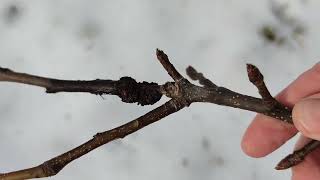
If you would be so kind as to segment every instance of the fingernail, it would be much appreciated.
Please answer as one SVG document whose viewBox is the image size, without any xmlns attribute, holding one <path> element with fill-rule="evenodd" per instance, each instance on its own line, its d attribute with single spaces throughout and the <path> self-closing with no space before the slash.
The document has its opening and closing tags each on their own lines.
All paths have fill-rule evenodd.
<svg viewBox="0 0 320 180">
<path fill-rule="evenodd" d="M 301 131 L 304 135 L 309 136 L 316 136 L 320 137 L 320 99 L 307 99 L 301 101 L 294 106 L 293 111 L 293 119 L 294 123 L 300 132 Z"/>
</svg>

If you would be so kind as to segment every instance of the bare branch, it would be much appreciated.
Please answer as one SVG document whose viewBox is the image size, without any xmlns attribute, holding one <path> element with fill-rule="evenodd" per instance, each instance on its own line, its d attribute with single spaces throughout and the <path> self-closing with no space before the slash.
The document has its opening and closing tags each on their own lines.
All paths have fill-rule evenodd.
<svg viewBox="0 0 320 180">
<path fill-rule="evenodd" d="M 272 97 L 263 80 L 263 76 L 260 72 L 259 69 L 252 65 L 247 65 L 249 79 L 258 89 L 262 99 L 241 94 L 232 91 L 226 88 L 217 86 L 190 66 L 187 70 L 188 75 L 195 80 L 199 80 L 204 87 L 193 85 L 179 73 L 170 62 L 166 54 L 162 50 L 157 50 L 157 55 L 158 59 L 175 82 L 168 82 L 163 85 L 148 82 L 138 83 L 133 79 L 129 77 L 122 78 L 118 81 L 106 80 L 80 81 L 60 80 L 42 77 L 21 73 L 17 73 L 8 69 L 0 68 L 0 81 L 7 81 L 33 85 L 46 88 L 48 93 L 59 92 L 87 92 L 95 94 L 107 94 L 118 95 L 125 102 L 137 102 L 143 105 L 155 103 L 161 98 L 162 93 L 172 99 L 161 106 L 130 122 L 114 129 L 97 134 L 90 140 L 85 143 L 38 166 L 27 169 L 4 174 L 0 174 L 0 180 L 25 179 L 54 176 L 71 162 L 108 142 L 124 137 L 183 108 L 194 102 L 204 102 L 227 106 L 251 111 L 263 114 L 277 119 L 292 124 L 292 109 L 281 104 Z M 319 141 L 313 141 L 300 150 L 294 152 L 294 154 L 282 161 L 278 167 L 278 169 L 295 165 L 301 162 L 305 156 L 319 146 Z"/>
<path fill-rule="evenodd" d="M 52 85 L 50 81 L 51 81 L 51 79 L 37 76 L 31 75 L 24 73 L 17 73 L 9 69 L 0 67 L 0 81 L 4 81 L 21 83 L 26 84 L 38 86 L 46 88 L 50 88 Z M 53 78 L 52 80 L 54 80 Z"/>
<path fill-rule="evenodd" d="M 156 52 L 157 57 L 160 62 L 165 69 L 168 73 L 174 80 L 174 81 L 178 81 L 183 79 L 183 77 L 175 68 L 170 62 L 167 55 L 161 50 L 157 49 Z"/>
<path fill-rule="evenodd" d="M 282 160 L 279 162 L 275 169 L 280 170 L 288 169 L 289 168 L 297 165 L 303 161 L 307 155 L 314 151 L 316 149 L 320 147 L 320 141 L 314 140 L 312 140 L 300 149 L 295 151 L 291 154 L 287 156 Z"/>
<path fill-rule="evenodd" d="M 269 106 L 270 112 L 269 112 L 265 115 L 273 117 L 281 121 L 287 122 L 288 123 L 293 124 L 292 118 L 291 113 L 292 115 L 292 109 L 289 107 L 285 106 L 272 97 L 264 82 L 263 77 L 263 76 L 258 68 L 251 64 L 247 64 L 247 70 L 249 79 L 257 88 L 265 104 Z M 288 116 L 288 112 L 290 113 L 289 117 L 285 117 Z M 268 114 L 268 113 L 270 113 L 272 114 Z"/>
<path fill-rule="evenodd" d="M 41 87 L 46 88 L 46 93 L 69 92 L 86 92 L 98 95 L 108 94 L 115 95 L 119 96 L 123 102 L 130 103 L 134 103 L 136 102 L 141 105 L 148 105 L 153 104 L 160 100 L 162 95 L 160 91 L 160 86 L 156 83 L 150 82 L 152 83 L 147 82 L 137 83 L 133 78 L 129 77 L 121 77 L 119 81 L 109 80 L 102 80 L 98 79 L 89 81 L 71 80 L 62 80 L 50 78 L 43 77 L 22 73 L 15 72 L 9 69 L 3 68 L 0 67 L 0 81 L 14 82 L 32 85 Z"/>
<path fill-rule="evenodd" d="M 128 123 L 114 129 L 100 133 L 96 134 L 92 139 L 81 145 L 67 152 L 49 160 L 38 166 L 31 168 L 4 174 L 0 174 L 0 180 L 18 180 L 25 179 L 40 178 L 47 177 L 55 175 L 63 169 L 67 165 L 74 160 L 105 144 L 116 139 L 123 138 L 128 135 L 137 131 L 138 130 L 167 116 L 182 109 L 185 106 L 176 100 L 172 99 L 159 107 L 136 119 Z"/>
<path fill-rule="evenodd" d="M 253 83 L 257 88 L 262 98 L 266 101 L 276 102 L 276 101 L 271 95 L 264 82 L 264 78 L 259 69 L 255 66 L 251 64 L 247 64 L 247 71 L 248 77 L 251 83 Z"/>
</svg>

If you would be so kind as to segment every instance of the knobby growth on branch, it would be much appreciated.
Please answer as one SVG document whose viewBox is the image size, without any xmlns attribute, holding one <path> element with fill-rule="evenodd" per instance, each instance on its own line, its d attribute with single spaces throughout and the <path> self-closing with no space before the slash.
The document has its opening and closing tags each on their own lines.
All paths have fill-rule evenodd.
<svg viewBox="0 0 320 180">
<path fill-rule="evenodd" d="M 118 80 L 102 80 L 98 79 L 89 81 L 60 80 L 56 79 L 15 72 L 9 69 L 0 67 L 0 81 L 13 82 L 37 86 L 45 88 L 47 93 L 70 92 L 84 92 L 101 95 L 103 94 L 118 95 L 124 103 L 137 103 L 140 105 L 151 105 L 157 102 L 164 95 L 171 99 L 167 102 L 142 116 L 123 125 L 107 131 L 98 133 L 90 140 L 71 150 L 46 161 L 39 165 L 34 167 L 7 173 L 0 174 L 0 180 L 14 180 L 38 178 L 54 176 L 62 170 L 66 165 L 80 157 L 105 144 L 114 140 L 125 137 L 147 126 L 196 102 L 211 103 L 247 110 L 263 114 L 284 122 L 292 124 L 292 109 L 283 105 L 271 96 L 264 82 L 263 77 L 258 68 L 250 64 L 247 65 L 247 71 L 249 79 L 257 88 L 262 98 L 257 98 L 241 94 L 216 85 L 208 79 L 201 73 L 197 72 L 193 67 L 189 66 L 186 70 L 188 75 L 192 80 L 199 81 L 200 86 L 192 84 L 184 77 L 180 74 L 170 62 L 168 56 L 162 51 L 157 49 L 156 53 L 157 58 L 164 68 L 174 81 L 159 85 L 156 83 L 143 82 L 139 83 L 130 77 L 123 77 Z M 304 158 L 315 149 L 320 146 L 320 141 L 313 140 L 301 149 L 295 151 L 280 162 L 275 169 L 286 169 L 296 165 L 303 161 Z"/>
</svg>

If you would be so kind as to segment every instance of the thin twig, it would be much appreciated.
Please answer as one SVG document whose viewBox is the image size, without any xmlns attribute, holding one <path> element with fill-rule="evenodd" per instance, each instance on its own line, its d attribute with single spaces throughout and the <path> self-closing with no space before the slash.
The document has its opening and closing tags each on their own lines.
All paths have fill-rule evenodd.
<svg viewBox="0 0 320 180">
<path fill-rule="evenodd" d="M 247 64 L 247 69 L 249 81 L 254 84 L 258 90 L 265 104 L 269 106 L 269 109 L 273 109 L 275 110 L 268 113 L 272 113 L 270 114 L 265 114 L 265 115 L 274 117 L 275 118 L 281 121 L 287 122 L 288 123 L 293 124 L 292 118 L 291 113 L 292 115 L 292 108 L 286 106 L 277 101 L 276 99 L 272 97 L 270 93 L 265 84 L 263 75 L 257 67 L 251 64 Z M 285 118 L 282 114 L 283 114 L 287 115 L 289 110 L 290 113 L 289 118 Z M 275 112 L 273 112 L 276 111 L 276 116 L 274 116 Z"/>
<path fill-rule="evenodd" d="M 178 81 L 185 78 L 183 78 L 183 77 L 175 68 L 170 62 L 167 55 L 161 50 L 157 49 L 156 52 L 157 57 L 160 62 L 165 69 L 168 73 L 174 80 L 174 81 Z"/>
<path fill-rule="evenodd" d="M 81 145 L 67 152 L 49 160 L 36 167 L 8 173 L 4 174 L 0 174 L 0 180 L 15 180 L 36 178 L 40 178 L 47 177 L 55 175 L 63 169 L 67 165 L 71 162 L 80 157 L 101 146 L 107 143 L 116 139 L 123 138 L 128 135 L 137 131 L 138 130 L 167 116 L 182 109 L 184 106 L 176 100 L 172 99 L 159 107 L 136 119 L 119 127 L 115 128 L 111 130 L 96 134 L 92 139 Z"/>
<path fill-rule="evenodd" d="M 263 75 L 262 74 L 259 69 L 255 66 L 251 64 L 247 64 L 247 72 L 249 80 L 252 83 L 256 86 L 263 100 L 264 99 L 266 101 L 270 101 L 271 103 L 275 103 L 277 102 L 272 96 L 267 88 L 265 84 Z"/>
<path fill-rule="evenodd" d="M 288 169 L 289 168 L 297 165 L 303 161 L 307 155 L 308 155 L 316 149 L 320 147 L 320 141 L 314 140 L 312 140 L 300 149 L 295 151 L 291 154 L 285 157 L 284 159 L 279 162 L 275 168 L 275 169 L 280 170 Z"/>
</svg>

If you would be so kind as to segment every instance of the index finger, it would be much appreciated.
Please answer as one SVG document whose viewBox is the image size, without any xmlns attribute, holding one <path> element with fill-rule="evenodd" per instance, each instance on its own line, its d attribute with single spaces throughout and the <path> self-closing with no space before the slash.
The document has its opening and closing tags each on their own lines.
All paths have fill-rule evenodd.
<svg viewBox="0 0 320 180">
<path fill-rule="evenodd" d="M 242 140 L 241 146 L 244 152 L 248 155 L 254 157 L 262 157 L 268 155 L 282 145 L 289 139 L 297 133 L 297 131 L 295 127 L 289 124 L 280 121 L 273 118 L 258 114 L 251 123 L 245 133 Z M 320 91 L 320 83 L 320 63 L 318 63 L 310 69 L 302 74 L 278 95 L 277 95 L 276 99 L 280 102 L 286 105 L 291 107 L 298 101 L 303 98 L 311 95 L 316 93 Z"/>
</svg>

